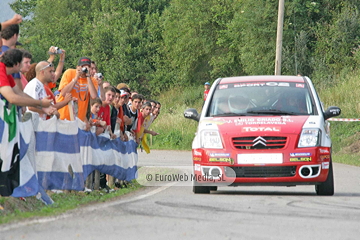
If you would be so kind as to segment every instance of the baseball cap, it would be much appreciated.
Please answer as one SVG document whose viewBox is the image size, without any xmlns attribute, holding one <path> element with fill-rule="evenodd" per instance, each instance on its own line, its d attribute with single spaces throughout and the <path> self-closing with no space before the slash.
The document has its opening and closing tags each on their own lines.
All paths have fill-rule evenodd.
<svg viewBox="0 0 360 240">
<path fill-rule="evenodd" d="M 122 90 L 120 90 L 120 97 L 127 96 L 128 94 L 126 91 Z"/>
<path fill-rule="evenodd" d="M 91 66 L 91 62 L 90 58 L 86 57 L 81 57 L 78 63 L 78 66 L 88 65 Z"/>
<path fill-rule="evenodd" d="M 211 85 L 209 84 L 211 83 L 207 82 L 203 85 Z"/>
</svg>

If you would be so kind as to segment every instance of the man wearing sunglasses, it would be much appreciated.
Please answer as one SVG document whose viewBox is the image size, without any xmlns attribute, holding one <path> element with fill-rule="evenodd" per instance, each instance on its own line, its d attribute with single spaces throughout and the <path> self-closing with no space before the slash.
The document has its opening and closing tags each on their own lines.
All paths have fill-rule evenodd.
<svg viewBox="0 0 360 240">
<path fill-rule="evenodd" d="M 86 122 L 86 115 L 89 103 L 89 99 L 92 98 L 93 99 L 97 97 L 98 84 L 96 79 L 90 77 L 90 73 L 91 61 L 88 57 L 83 57 L 79 59 L 78 65 L 76 69 L 69 69 L 65 71 L 60 82 L 59 89 L 60 93 L 59 101 L 63 100 L 67 93 L 71 93 L 72 97 L 77 99 L 77 107 L 74 105 L 78 112 L 74 111 L 74 118 L 78 117 L 81 121 Z M 75 120 L 71 118 L 70 110 L 68 106 L 66 106 L 58 110 L 60 114 L 60 119 Z"/>
<path fill-rule="evenodd" d="M 0 96 L 4 99 L 9 103 L 19 106 L 30 106 L 39 108 L 48 107 L 51 105 L 52 100 L 47 97 L 40 100 L 33 99 L 28 95 L 23 92 L 18 86 L 16 86 L 13 78 L 11 74 L 20 72 L 21 64 L 23 57 L 23 52 L 18 49 L 10 49 L 4 53 L 0 61 Z"/>
<path fill-rule="evenodd" d="M 30 96 L 35 99 L 39 99 L 40 100 L 47 97 L 46 91 L 44 86 L 51 82 L 55 76 L 55 72 L 53 64 L 49 62 L 45 61 L 41 61 L 36 65 L 35 69 L 36 73 L 36 77 L 29 82 L 24 89 L 24 92 Z M 26 111 L 34 112 L 38 113 L 43 120 L 46 120 L 50 116 L 54 115 L 59 118 L 59 114 L 54 106 L 49 107 L 40 109 L 29 106 Z"/>
</svg>

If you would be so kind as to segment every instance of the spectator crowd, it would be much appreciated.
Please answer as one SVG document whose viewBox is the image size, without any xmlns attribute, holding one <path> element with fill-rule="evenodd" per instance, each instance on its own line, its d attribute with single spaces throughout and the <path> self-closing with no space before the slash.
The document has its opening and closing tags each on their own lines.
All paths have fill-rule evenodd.
<svg viewBox="0 0 360 240">
<path fill-rule="evenodd" d="M 9 109 L 15 104 L 20 121 L 26 121 L 35 114 L 45 121 L 54 117 L 63 120 L 73 121 L 77 118 L 86 124 L 83 130 L 90 131 L 97 135 L 107 136 L 112 139 L 119 138 L 123 141 L 134 141 L 140 145 L 144 142 L 144 134 L 158 135 L 158 133 L 149 129 L 150 126 L 160 113 L 161 106 L 160 102 L 150 99 L 130 88 L 130 86 L 118 79 L 107 79 L 99 72 L 97 63 L 88 57 L 79 57 L 76 69 L 64 69 L 64 63 L 66 59 L 66 50 L 52 46 L 48 49 L 43 50 L 49 54 L 48 59 L 37 63 L 31 63 L 32 59 L 31 53 L 18 47 L 23 44 L 18 42 L 19 32 L 19 25 L 22 21 L 22 17 L 16 13 L 13 18 L 0 24 L 1 35 L 0 48 L 0 96 Z M 54 62 L 58 56 L 58 63 L 55 67 Z M 103 182 L 101 187 L 106 188 Z"/>
</svg>

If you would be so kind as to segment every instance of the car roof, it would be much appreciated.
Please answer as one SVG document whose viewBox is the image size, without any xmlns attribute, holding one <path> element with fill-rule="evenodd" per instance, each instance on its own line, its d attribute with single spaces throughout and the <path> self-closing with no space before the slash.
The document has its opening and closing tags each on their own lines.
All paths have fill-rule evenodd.
<svg viewBox="0 0 360 240">
<path fill-rule="evenodd" d="M 240 82 L 266 82 L 270 81 L 283 82 L 297 82 L 304 83 L 305 81 L 305 77 L 301 76 L 295 76 L 275 75 L 264 75 L 262 76 L 245 76 L 229 77 L 221 78 L 219 84 L 237 83 Z"/>
</svg>

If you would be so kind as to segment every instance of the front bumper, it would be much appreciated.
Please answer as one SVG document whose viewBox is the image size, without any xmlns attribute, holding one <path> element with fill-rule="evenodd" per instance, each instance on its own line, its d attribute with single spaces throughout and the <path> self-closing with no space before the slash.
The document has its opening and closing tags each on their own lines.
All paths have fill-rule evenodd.
<svg viewBox="0 0 360 240">
<path fill-rule="evenodd" d="M 330 158 L 330 148 L 324 147 L 317 147 L 315 148 L 298 150 L 298 154 L 294 151 L 288 152 L 282 152 L 282 159 L 281 163 L 274 163 L 266 159 L 262 162 L 250 163 L 245 164 L 238 160 L 239 152 L 227 153 L 219 151 L 216 152 L 202 149 L 194 149 L 193 154 L 194 174 L 198 175 L 203 183 L 207 182 L 231 185 L 280 185 L 289 186 L 305 184 L 317 184 L 326 180 L 329 170 Z M 302 156 L 306 153 L 306 157 Z M 265 156 L 267 154 L 261 153 Z"/>
</svg>

